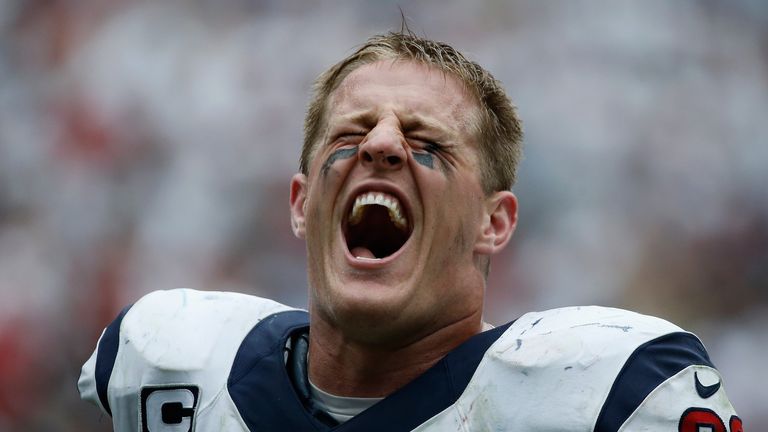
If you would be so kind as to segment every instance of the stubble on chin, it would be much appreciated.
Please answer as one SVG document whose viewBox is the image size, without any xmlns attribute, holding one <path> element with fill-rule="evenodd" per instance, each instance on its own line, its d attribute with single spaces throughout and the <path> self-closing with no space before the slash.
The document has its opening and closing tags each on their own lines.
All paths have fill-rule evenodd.
<svg viewBox="0 0 768 432">
<path fill-rule="evenodd" d="M 379 349 L 398 348 L 408 344 L 415 339 L 414 335 L 419 333 L 413 328 L 420 327 L 418 323 L 405 319 L 404 305 L 390 299 L 357 296 L 331 289 L 321 292 L 315 292 L 310 308 L 315 319 L 323 320 L 326 327 L 337 333 L 343 341 L 365 346 L 370 346 Z M 349 288 L 348 284 L 341 289 Z"/>
</svg>

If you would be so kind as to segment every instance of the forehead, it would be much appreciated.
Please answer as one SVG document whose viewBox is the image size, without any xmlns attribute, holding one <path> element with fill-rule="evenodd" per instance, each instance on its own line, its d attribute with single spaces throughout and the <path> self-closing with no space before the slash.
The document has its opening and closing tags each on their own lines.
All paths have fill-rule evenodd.
<svg viewBox="0 0 768 432">
<path fill-rule="evenodd" d="M 330 102 L 329 113 L 331 118 L 340 117 L 374 116 L 381 112 L 394 111 L 402 122 L 410 119 L 468 133 L 476 118 L 478 105 L 463 83 L 452 74 L 419 62 L 400 60 L 382 60 L 361 66 L 350 73 L 333 93 Z"/>
</svg>

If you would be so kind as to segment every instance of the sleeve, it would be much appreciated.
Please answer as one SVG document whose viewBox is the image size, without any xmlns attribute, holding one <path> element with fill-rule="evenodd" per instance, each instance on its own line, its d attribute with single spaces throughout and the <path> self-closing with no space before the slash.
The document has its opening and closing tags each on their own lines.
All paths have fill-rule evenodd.
<svg viewBox="0 0 768 432">
<path fill-rule="evenodd" d="M 727 398 L 721 378 L 702 344 L 696 336 L 663 319 L 619 309 L 594 306 L 577 306 L 530 313 L 519 318 L 489 350 L 480 368 L 484 372 L 474 377 L 462 402 L 463 409 L 478 421 L 465 430 L 504 430 L 614 432 L 642 431 L 665 432 L 742 432 L 741 422 Z"/>
<path fill-rule="evenodd" d="M 616 378 L 595 424 L 595 432 L 622 431 L 698 432 L 703 430 L 714 432 L 743 432 L 742 421 L 737 415 L 726 395 L 721 376 L 712 363 L 704 347 L 697 337 L 687 332 L 675 332 L 661 336 L 639 346 L 629 357 Z"/>
<path fill-rule="evenodd" d="M 101 334 L 96 348 L 91 356 L 83 366 L 78 383 L 78 388 L 82 399 L 89 401 L 96 405 L 106 414 L 112 415 L 107 396 L 108 381 L 114 367 L 119 345 L 119 330 L 123 318 L 133 305 L 129 305 L 122 310 L 115 319 Z"/>
<path fill-rule="evenodd" d="M 92 355 L 83 366 L 78 384 L 81 397 L 95 404 L 105 413 L 111 416 L 114 431 L 150 432 L 167 431 L 216 430 L 240 431 L 247 430 L 227 394 L 226 384 L 237 350 L 250 330 L 265 317 L 291 309 L 273 301 L 243 294 L 183 289 L 151 292 L 131 306 L 125 308 L 103 332 Z"/>
</svg>

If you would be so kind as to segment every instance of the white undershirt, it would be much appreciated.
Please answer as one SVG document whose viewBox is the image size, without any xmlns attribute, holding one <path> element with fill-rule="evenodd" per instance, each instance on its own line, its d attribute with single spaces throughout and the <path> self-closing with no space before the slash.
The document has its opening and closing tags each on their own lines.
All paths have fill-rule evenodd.
<svg viewBox="0 0 768 432">
<path fill-rule="evenodd" d="M 316 406 L 329 414 L 334 419 L 340 423 L 343 423 L 385 398 L 368 398 L 344 397 L 331 394 L 324 391 L 319 388 L 308 378 L 310 390 L 310 396 Z M 495 328 L 490 323 L 483 322 L 483 331 Z"/>
<path fill-rule="evenodd" d="M 310 396 L 316 406 L 329 414 L 334 419 L 342 424 L 384 398 L 370 398 L 344 397 L 331 394 L 320 389 L 309 380 L 310 392 Z"/>
</svg>

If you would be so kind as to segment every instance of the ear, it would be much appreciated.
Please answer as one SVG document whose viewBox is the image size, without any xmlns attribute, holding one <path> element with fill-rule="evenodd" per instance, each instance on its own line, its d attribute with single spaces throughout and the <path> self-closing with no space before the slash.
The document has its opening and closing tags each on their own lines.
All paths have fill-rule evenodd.
<svg viewBox="0 0 768 432">
<path fill-rule="evenodd" d="M 290 199 L 291 221 L 291 225 L 294 235 L 299 238 L 304 239 L 305 237 L 305 210 L 308 191 L 307 190 L 307 179 L 305 175 L 297 172 L 292 178 L 290 184 Z"/>
<path fill-rule="evenodd" d="M 515 230 L 517 221 L 517 197 L 510 191 L 497 191 L 485 199 L 485 210 L 481 231 L 475 244 L 475 252 L 482 255 L 491 255 L 500 251 L 506 246 Z"/>
</svg>

